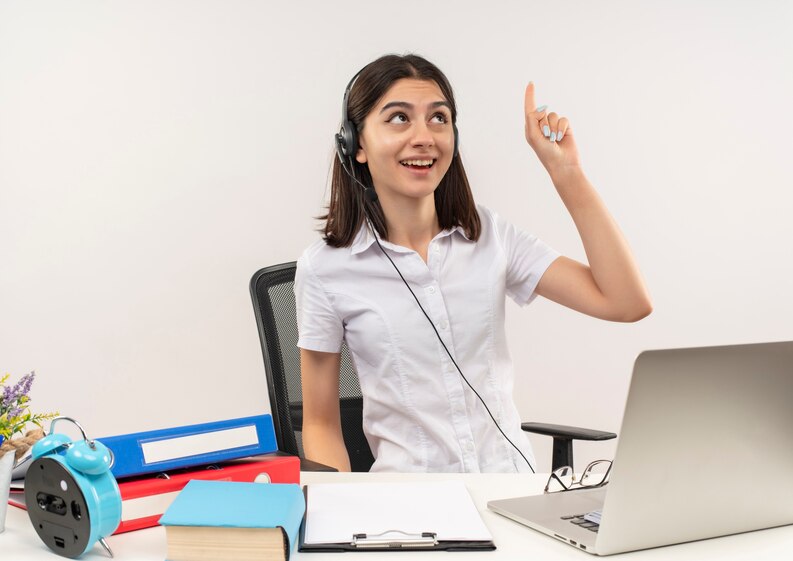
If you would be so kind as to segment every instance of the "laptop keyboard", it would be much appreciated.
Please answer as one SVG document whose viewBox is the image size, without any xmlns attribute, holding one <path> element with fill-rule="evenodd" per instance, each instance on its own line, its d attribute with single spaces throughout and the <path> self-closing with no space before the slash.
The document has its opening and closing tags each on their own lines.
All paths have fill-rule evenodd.
<svg viewBox="0 0 793 561">
<path fill-rule="evenodd" d="M 571 523 L 587 529 L 593 532 L 597 533 L 599 529 L 599 524 L 585 519 L 586 513 L 581 514 L 562 516 L 561 519 L 569 521 Z"/>
</svg>

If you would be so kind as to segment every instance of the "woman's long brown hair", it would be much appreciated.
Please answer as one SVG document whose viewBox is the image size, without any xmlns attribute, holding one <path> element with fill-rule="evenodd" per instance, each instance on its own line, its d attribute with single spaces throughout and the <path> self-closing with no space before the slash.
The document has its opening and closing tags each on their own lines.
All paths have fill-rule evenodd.
<svg viewBox="0 0 793 561">
<path fill-rule="evenodd" d="M 413 78 L 435 82 L 451 106 L 452 122 L 456 124 L 457 110 L 451 86 L 443 73 L 434 65 L 417 54 L 401 55 L 385 55 L 370 63 L 360 72 L 349 93 L 347 115 L 357 129 L 359 139 L 365 118 L 395 81 L 405 78 Z M 318 218 L 325 221 L 323 230 L 325 242 L 334 247 L 349 247 L 363 224 L 366 213 L 382 239 L 388 239 L 387 226 L 381 205 L 365 196 L 363 189 L 349 177 L 339 160 L 335 157 L 331 177 L 331 194 L 327 214 Z M 482 228 L 467 177 L 459 153 L 453 157 L 450 166 L 434 193 L 435 204 L 439 225 L 443 230 L 460 225 L 470 240 L 478 240 Z M 367 164 L 359 164 L 354 157 L 347 160 L 353 174 L 365 185 L 373 185 Z"/>
</svg>

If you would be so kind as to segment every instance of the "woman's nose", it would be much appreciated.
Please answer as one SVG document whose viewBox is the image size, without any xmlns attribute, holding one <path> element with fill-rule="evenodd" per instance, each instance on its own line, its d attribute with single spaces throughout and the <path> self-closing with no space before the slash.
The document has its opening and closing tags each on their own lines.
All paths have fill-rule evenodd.
<svg viewBox="0 0 793 561">
<path fill-rule="evenodd" d="M 417 146 L 432 146 L 434 143 L 434 138 L 432 132 L 429 128 L 426 123 L 419 121 L 414 126 L 412 138 L 412 145 Z"/>
</svg>

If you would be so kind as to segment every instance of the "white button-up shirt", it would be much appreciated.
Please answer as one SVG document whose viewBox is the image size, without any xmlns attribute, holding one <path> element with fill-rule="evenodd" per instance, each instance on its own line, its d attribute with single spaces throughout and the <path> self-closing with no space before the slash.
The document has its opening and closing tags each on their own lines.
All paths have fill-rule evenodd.
<svg viewBox="0 0 793 561">
<path fill-rule="evenodd" d="M 350 247 L 336 249 L 319 240 L 306 249 L 298 261 L 295 283 L 299 337 L 298 346 L 309 350 L 338 353 L 345 340 L 357 372 L 363 396 L 363 428 L 375 458 L 372 471 L 422 472 L 529 472 L 526 462 L 501 435 L 479 399 L 463 380 L 400 277 L 376 244 L 368 227 L 361 228 Z M 478 207 L 483 229 L 478 242 L 469 241 L 460 227 L 442 231 L 430 242 L 426 264 L 415 251 L 381 240 L 382 245 L 412 288 L 464 375 L 483 399 L 503 430 L 534 466 L 533 454 L 512 398 L 513 369 L 505 334 L 505 294 L 523 306 L 535 299 L 535 289 L 546 268 L 560 255 L 536 237 L 516 228 L 482 206 Z"/>
</svg>

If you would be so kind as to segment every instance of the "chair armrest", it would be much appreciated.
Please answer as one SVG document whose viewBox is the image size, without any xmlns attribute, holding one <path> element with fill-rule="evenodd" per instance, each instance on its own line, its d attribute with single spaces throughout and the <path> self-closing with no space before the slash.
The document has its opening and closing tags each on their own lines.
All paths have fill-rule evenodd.
<svg viewBox="0 0 793 561">
<path fill-rule="evenodd" d="M 531 422 L 521 423 L 522 430 L 534 433 L 553 437 L 552 471 L 564 466 L 573 467 L 573 440 L 601 441 L 616 438 L 617 434 L 609 432 L 570 426 Z"/>
<path fill-rule="evenodd" d="M 552 424 L 531 422 L 526 422 L 521 424 L 521 428 L 525 431 L 543 435 L 572 440 L 580 440 L 599 441 L 612 439 L 617 437 L 615 433 L 584 428 L 578 427 Z"/>
<path fill-rule="evenodd" d="M 304 458 L 300 458 L 300 471 L 321 472 L 338 472 L 338 469 Z"/>
<path fill-rule="evenodd" d="M 300 463 L 300 471 L 329 472 L 334 472 L 338 471 L 337 469 L 318 462 L 299 457 Z M 279 450 L 271 454 L 275 456 L 294 456 L 294 455 Z"/>
</svg>

